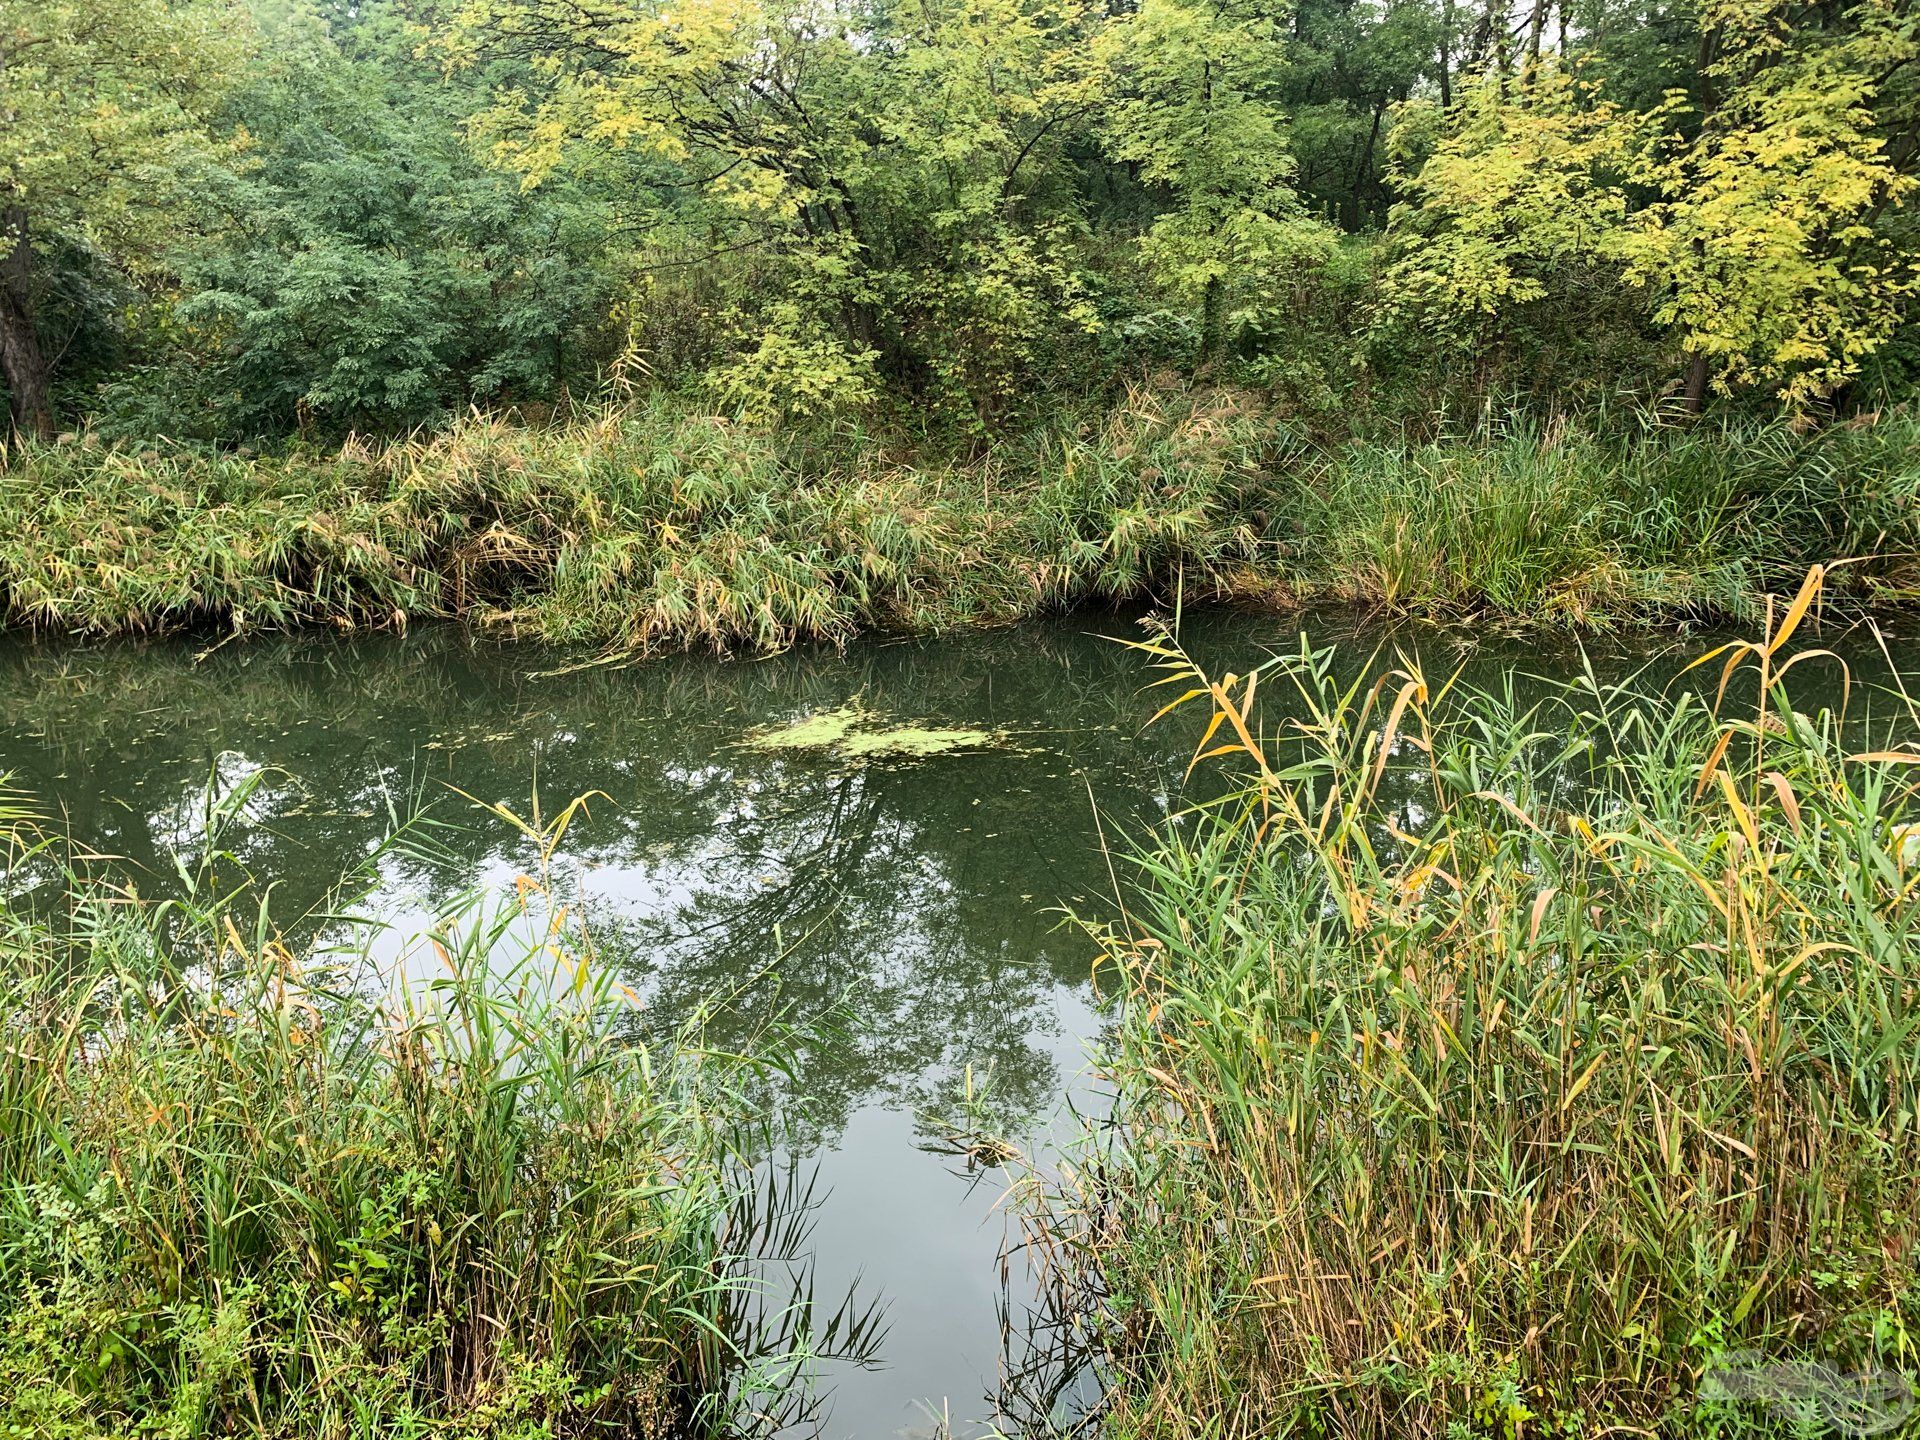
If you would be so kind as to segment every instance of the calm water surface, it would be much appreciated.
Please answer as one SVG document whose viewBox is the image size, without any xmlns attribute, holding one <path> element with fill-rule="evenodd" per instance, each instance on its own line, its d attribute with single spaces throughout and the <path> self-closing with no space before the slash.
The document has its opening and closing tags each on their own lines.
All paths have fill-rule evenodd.
<svg viewBox="0 0 1920 1440">
<path fill-rule="evenodd" d="M 0 769 L 90 845 L 162 880 L 203 835 L 206 789 L 266 770 L 236 847 L 286 916 L 318 904 L 328 883 L 423 799 L 460 827 L 438 836 L 439 854 L 398 858 L 382 873 L 389 908 L 424 915 L 470 885 L 507 884 L 528 865 L 525 846 L 447 787 L 523 810 L 535 784 L 549 806 L 590 790 L 606 793 L 565 845 L 602 934 L 618 936 L 649 1014 L 663 1027 L 706 997 L 737 994 L 730 1022 L 746 1031 L 776 1001 L 763 973 L 777 961 L 779 1003 L 830 1022 L 801 1055 L 790 1101 L 822 1195 L 812 1239 L 820 1293 L 853 1285 L 885 1309 L 886 1334 L 872 1366 L 831 1369 L 825 1435 L 866 1440 L 933 1432 L 937 1416 L 966 1436 L 991 1419 L 1002 1359 L 1002 1185 L 928 1149 L 970 1075 L 996 1112 L 1043 1126 L 1070 1093 L 1089 1097 L 1084 1055 L 1101 1022 L 1089 985 L 1090 945 L 1060 922 L 1060 905 L 1099 906 L 1112 889 L 1095 812 L 1109 837 L 1136 832 L 1177 803 L 1191 729 L 1141 727 L 1155 707 L 1139 657 L 1102 637 L 1138 634 L 1127 616 L 1092 615 L 972 637 L 729 662 L 693 658 L 550 674 L 573 657 L 435 630 L 405 636 L 276 639 L 222 646 L 0 642 Z M 745 732 L 853 702 L 896 720 L 1006 731 L 1007 747 L 901 763 L 850 764 L 811 754 L 768 755 L 740 745 Z M 1578 655 L 1427 630 L 1390 637 L 1329 616 L 1310 628 L 1360 657 L 1385 638 L 1418 646 L 1434 672 L 1464 660 L 1477 679 L 1573 672 Z M 1297 639 L 1301 621 L 1214 614 L 1188 626 L 1198 653 L 1237 668 Z M 1701 638 L 1605 649 L 1594 663 L 1607 676 L 1648 665 L 1665 675 L 1708 645 Z M 1845 642 L 1859 672 L 1875 669 L 1874 648 L 1859 635 Z"/>
</svg>

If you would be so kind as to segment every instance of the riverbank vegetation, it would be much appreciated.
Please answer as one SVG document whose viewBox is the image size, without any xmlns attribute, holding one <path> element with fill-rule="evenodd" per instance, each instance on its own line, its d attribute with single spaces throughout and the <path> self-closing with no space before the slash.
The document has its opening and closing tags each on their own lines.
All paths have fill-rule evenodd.
<svg viewBox="0 0 1920 1440">
<path fill-rule="evenodd" d="M 1897 0 L 1717 2 L 1657 16 L 1607 0 L 1219 6 L 1162 0 L 1117 10 L 1051 0 L 817 6 L 770 0 L 580 6 L 565 0 L 23 0 L 0 28 L 7 92 L 0 141 L 0 351 L 12 423 L 1 488 L 35 526 L 6 559 L 9 619 L 94 630 L 508 613 L 540 632 L 655 644 L 771 644 L 878 623 L 920 628 L 1190 580 L 1198 592 L 1326 596 L 1573 618 L 1744 610 L 1773 570 L 1797 574 L 1811 538 L 1903 565 L 1912 428 L 1915 21 Z M 1179 415 L 1196 413 L 1231 454 L 1182 459 Z M 1879 473 L 1866 496 L 1817 472 L 1866 452 Z"/>
<path fill-rule="evenodd" d="M 327 624 L 374 628 L 445 616 L 554 640 L 649 651 L 684 648 L 774 649 L 798 640 L 842 641 L 862 630 L 927 632 L 1133 598 L 1357 604 L 1405 613 L 1562 627 L 1751 616 L 1812 562 L 1856 556 L 1834 579 L 1836 603 L 1903 603 L 1920 585 L 1920 426 L 1906 414 L 1806 433 L 1754 423 L 1611 434 L 1517 422 L 1430 440 L 1309 445 L 1235 390 L 1139 390 L 1092 422 L 1029 431 L 979 456 L 929 463 L 876 437 L 857 444 L 743 423 L 660 400 L 549 428 L 471 419 L 435 436 L 262 458 L 184 451 L 133 453 L 85 441 L 24 452 L 0 490 L 0 591 L 8 624 L 95 634 Z"/>
<path fill-rule="evenodd" d="M 696 1043 L 650 1048 L 622 1030 L 623 990 L 539 872 L 504 897 L 463 899 L 411 943 L 369 927 L 300 916 L 307 943 L 287 939 L 234 855 L 210 848 L 144 897 L 84 857 L 79 870 L 9 802 L 4 859 L 12 888 L 0 904 L 0 993 L 8 1033 L 0 1074 L 0 1429 L 45 1440 L 223 1434 L 317 1437 L 737 1434 L 735 1404 L 757 1384 L 796 1380 L 753 1365 L 754 1282 L 742 1265 L 757 1228 L 741 1122 L 750 1069 L 701 1057 Z"/>
<path fill-rule="evenodd" d="M 1356 681 L 1307 647 L 1241 676 L 1202 676 L 1170 639 L 1146 644 L 1175 696 L 1210 713 L 1199 764 L 1229 767 L 1238 783 L 1138 853 L 1123 918 L 1103 934 L 1105 977 L 1123 992 L 1121 1024 L 1104 1058 L 1118 1098 L 1110 1128 L 1092 1133 L 1050 1220 L 1053 1252 L 1082 1287 L 1110 1385 L 1104 1434 L 1135 1437 L 1321 1434 L 1397 1436 L 1788 1433 L 1796 1423 L 1876 1434 L 1910 1408 L 1920 1296 L 1915 1266 L 1920 1048 L 1915 923 L 1916 751 L 1856 752 L 1835 712 L 1804 713 L 1791 696 L 1823 651 L 1790 659 L 1802 602 L 1759 644 L 1714 653 L 1707 694 L 1725 676 L 1723 706 L 1575 681 L 1559 700 L 1522 710 L 1498 693 L 1460 693 L 1403 661 Z M 1827 1384 L 1703 1385 L 1715 1362 L 1742 1352 L 1777 1367 L 1820 1361 Z M 1256 698 L 1279 688 L 1297 722 L 1264 734 Z M 1784 1406 L 1726 1409 L 1738 1394 Z"/>
</svg>

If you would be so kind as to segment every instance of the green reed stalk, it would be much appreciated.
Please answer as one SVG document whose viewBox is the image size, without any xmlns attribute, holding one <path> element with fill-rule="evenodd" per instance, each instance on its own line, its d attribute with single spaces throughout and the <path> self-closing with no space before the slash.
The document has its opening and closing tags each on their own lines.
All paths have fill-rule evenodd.
<svg viewBox="0 0 1920 1440">
<path fill-rule="evenodd" d="M 1125 980 L 1122 1022 L 1105 1060 L 1119 1099 L 1044 1222 L 1090 1301 L 1114 1383 L 1106 1425 L 1113 1436 L 1703 1434 L 1780 1418 L 1701 1405 L 1702 1369 L 1728 1349 L 1920 1372 L 1920 1142 L 1919 750 L 1850 754 L 1841 717 L 1794 710 L 1787 644 L 1818 591 L 1819 572 L 1765 640 L 1716 654 L 1710 677 L 1756 699 L 1744 720 L 1723 720 L 1697 700 L 1573 686 L 1558 703 L 1522 713 L 1497 696 L 1452 692 L 1404 661 L 1367 683 L 1338 682 L 1330 655 L 1303 650 L 1243 677 L 1202 675 L 1170 640 L 1145 647 L 1186 698 L 1212 710 L 1199 754 L 1241 776 L 1228 794 L 1139 854 L 1124 924 L 1102 933 L 1109 975 Z M 1262 735 L 1255 697 L 1260 684 L 1288 686 L 1297 721 Z"/>
</svg>

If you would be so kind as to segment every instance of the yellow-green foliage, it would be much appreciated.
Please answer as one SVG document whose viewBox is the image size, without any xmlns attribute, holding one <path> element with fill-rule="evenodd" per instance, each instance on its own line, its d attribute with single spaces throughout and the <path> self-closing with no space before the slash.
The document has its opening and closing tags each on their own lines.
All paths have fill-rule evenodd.
<svg viewBox="0 0 1920 1440">
<path fill-rule="evenodd" d="M 1088 1145 L 1049 1219 L 1055 1249 L 1094 1300 L 1115 1436 L 1223 1440 L 1287 1433 L 1396 1437 L 1737 1433 L 1781 1418 L 1700 1414 L 1699 1376 L 1717 1354 L 1750 1346 L 1770 1358 L 1915 1373 L 1920 1331 L 1920 984 L 1914 855 L 1920 716 L 1901 711 L 1891 753 L 1853 754 L 1839 716 L 1795 710 L 1789 658 L 1813 583 L 1761 644 L 1717 653 L 1707 683 L 1732 670 L 1724 720 L 1698 701 L 1584 687 L 1524 714 L 1496 695 L 1459 695 L 1405 663 L 1350 679 L 1327 653 L 1303 652 L 1215 682 L 1166 642 L 1146 646 L 1173 687 L 1212 712 L 1200 749 L 1230 756 L 1233 792 L 1141 853 L 1101 964 L 1124 1009 L 1104 1064 L 1119 1093 L 1114 1129 Z M 1261 733 L 1258 695 L 1285 688 L 1291 722 L 1272 738 Z"/>
<path fill-rule="evenodd" d="M 1547 296 L 1559 268 L 1610 258 L 1629 213 L 1622 183 L 1634 156 L 1640 118 L 1626 114 L 1555 69 L 1535 76 L 1518 102 L 1493 83 L 1470 89 L 1433 153 L 1406 179 L 1411 201 L 1396 217 L 1400 244 L 1385 278 L 1393 300 L 1443 324 L 1467 326 L 1470 333 Z M 1405 145 L 1439 118 L 1404 115 Z"/>
<path fill-rule="evenodd" d="M 1397 143 L 1415 156 L 1404 178 L 1410 200 L 1396 212 L 1397 256 L 1387 273 L 1387 314 L 1411 312 L 1474 340 L 1524 328 L 1530 306 L 1591 307 L 1580 292 L 1623 287 L 1635 293 L 1637 311 L 1706 369 L 1719 391 L 1764 386 L 1792 410 L 1835 392 L 1894 334 L 1912 286 L 1911 267 L 1878 223 L 1915 185 L 1888 149 L 1886 83 L 1918 54 L 1913 28 L 1884 0 L 1860 0 L 1833 30 L 1803 28 L 1788 7 L 1759 0 L 1702 7 L 1702 92 L 1675 90 L 1649 109 L 1618 102 L 1605 84 L 1548 59 L 1476 84 L 1445 122 L 1410 112 Z"/>
<path fill-rule="evenodd" d="M 804 0 L 696 0 L 671 8 L 637 4 L 588 13 L 565 0 L 463 0 L 444 43 L 457 62 L 481 63 L 525 37 L 538 45 L 526 82 L 501 91 L 475 123 L 492 156 L 537 184 L 571 164 L 641 164 L 678 175 L 683 196 L 657 216 L 661 243 L 764 254 L 775 293 L 732 297 L 742 354 L 719 366 L 722 387 L 754 411 L 810 414 L 854 405 L 869 394 L 875 357 L 932 381 L 929 399 L 989 412 L 1013 403 L 1036 377 L 1039 351 L 1095 323 L 1071 251 L 1076 219 L 1051 171 L 1105 83 L 1090 40 L 1103 18 L 1082 0 L 947 0 L 867 17 L 861 25 L 824 23 Z"/>
<path fill-rule="evenodd" d="M 1884 75 L 1920 55 L 1911 26 L 1888 0 L 1867 0 L 1852 12 L 1858 29 L 1820 42 L 1788 44 L 1777 8 L 1738 0 L 1709 7 L 1705 22 L 1725 35 L 1723 57 L 1709 73 L 1728 93 L 1705 119 L 1693 144 L 1653 146 L 1639 180 L 1657 185 L 1663 198 L 1621 244 L 1628 278 L 1656 296 L 1653 319 L 1678 331 L 1686 352 L 1708 358 L 1723 390 L 1754 383 L 1776 388 L 1789 406 L 1832 391 L 1858 372 L 1861 361 L 1893 336 L 1913 280 L 1910 257 L 1897 253 L 1872 224 L 1878 211 L 1909 196 L 1916 182 L 1891 159 L 1874 113 Z M 1677 97 L 1649 120 L 1677 128 L 1690 106 Z"/>
<path fill-rule="evenodd" d="M 1167 0 L 1149 0 L 1118 18 L 1099 36 L 1099 52 L 1114 76 L 1102 132 L 1113 157 L 1138 165 L 1141 179 L 1167 187 L 1178 202 L 1157 218 L 1141 240 L 1142 254 L 1174 295 L 1201 310 L 1203 354 L 1211 357 L 1219 349 L 1224 286 L 1248 278 L 1266 290 L 1287 285 L 1300 269 L 1326 258 L 1336 238 L 1332 228 L 1307 219 L 1289 182 L 1296 170 L 1279 111 L 1266 96 L 1285 63 L 1282 29 L 1273 16 Z"/>
<path fill-rule="evenodd" d="M 549 414 L 646 385 L 714 398 L 751 423 L 907 423 L 922 435 L 983 445 L 1158 370 L 1260 384 L 1331 433 L 1367 433 L 1517 394 L 1556 409 L 1722 396 L 1731 414 L 1855 412 L 1911 391 L 1920 37 L 1902 0 L 1709 0 L 1678 13 L 1581 16 L 1543 1 L 1508 15 L 1448 0 L 1265 7 L 1176 0 L 873 0 L 825 11 L 813 0 L 270 0 L 12 0 L 0 22 L 8 91 L 0 100 L 0 350 L 15 428 L 43 439 L 86 422 L 138 445 L 160 435 L 225 446 L 445 427 L 473 404 Z"/>
<path fill-rule="evenodd" d="M 253 35 L 247 10 L 226 0 L 33 0 L 10 5 L 0 20 L 0 47 L 5 53 L 5 94 L 0 100 L 0 206 L 19 207 L 32 235 L 63 234 L 133 261 L 151 257 L 177 235 L 191 171 L 215 146 L 205 127 L 207 115 L 235 82 Z M 0 258 L 19 237 L 0 230 Z"/>
</svg>

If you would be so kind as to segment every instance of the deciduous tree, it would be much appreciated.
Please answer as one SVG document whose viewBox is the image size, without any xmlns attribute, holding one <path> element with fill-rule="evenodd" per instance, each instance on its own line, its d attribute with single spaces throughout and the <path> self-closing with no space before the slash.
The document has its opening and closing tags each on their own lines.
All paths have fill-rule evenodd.
<svg viewBox="0 0 1920 1440">
<path fill-rule="evenodd" d="M 36 237 L 55 235 L 84 244 L 121 264 L 136 267 L 162 250 L 178 232 L 195 174 L 216 148 L 205 122 L 249 49 L 251 20 L 232 0 L 9 0 L 0 12 L 0 351 L 15 430 L 44 437 L 53 431 L 52 374 L 36 328 Z"/>
</svg>

